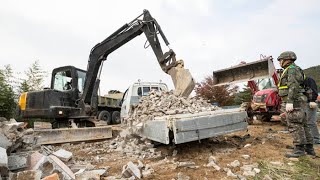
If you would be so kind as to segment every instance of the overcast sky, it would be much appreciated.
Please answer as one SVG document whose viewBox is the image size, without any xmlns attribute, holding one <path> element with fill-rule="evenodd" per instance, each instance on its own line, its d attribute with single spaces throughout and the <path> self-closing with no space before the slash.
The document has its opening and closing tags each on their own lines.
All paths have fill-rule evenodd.
<svg viewBox="0 0 320 180">
<path fill-rule="evenodd" d="M 50 73 L 54 67 L 72 65 L 82 69 L 86 69 L 89 53 L 92 47 L 103 40 L 123 25 L 129 22 L 142 13 L 144 9 L 148 9 L 153 17 L 157 20 L 170 43 L 170 47 L 176 52 L 177 58 L 185 60 L 185 67 L 189 69 L 196 81 L 201 81 L 214 70 L 230 67 L 244 60 L 248 62 L 259 59 L 260 54 L 271 55 L 276 58 L 282 51 L 289 50 L 296 52 L 298 59 L 296 63 L 303 68 L 319 65 L 320 39 L 320 0 L 261 0 L 257 1 L 241 0 L 135 0 L 118 0 L 114 1 L 100 0 L 83 1 L 79 0 L 57 0 L 53 1 L 37 0 L 20 1 L 10 0 L 0 0 L 0 66 L 10 63 L 14 70 L 22 72 L 36 60 L 39 60 L 42 68 Z M 174 87 L 169 75 L 163 73 L 151 49 L 144 49 L 145 36 L 141 35 L 117 50 L 110 55 L 104 65 L 101 78 L 101 91 L 116 89 L 123 91 L 132 83 L 140 79 L 144 81 L 162 81 L 167 83 L 170 89 Z M 163 50 L 168 50 L 163 43 Z M 47 87 L 50 81 L 46 80 Z M 275 61 L 277 68 L 279 64 Z"/>
</svg>

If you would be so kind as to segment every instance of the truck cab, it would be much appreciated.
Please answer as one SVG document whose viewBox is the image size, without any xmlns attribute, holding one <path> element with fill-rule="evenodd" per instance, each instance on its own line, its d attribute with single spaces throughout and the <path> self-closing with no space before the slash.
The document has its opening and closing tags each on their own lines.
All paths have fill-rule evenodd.
<svg viewBox="0 0 320 180">
<path fill-rule="evenodd" d="M 133 84 L 125 91 L 122 102 L 121 109 L 121 122 L 124 118 L 128 117 L 130 112 L 131 108 L 132 105 L 136 105 L 139 103 L 139 99 L 143 96 L 147 96 L 151 90 L 164 91 L 168 91 L 168 88 L 166 84 L 165 83 L 157 82 L 139 82 Z"/>
</svg>

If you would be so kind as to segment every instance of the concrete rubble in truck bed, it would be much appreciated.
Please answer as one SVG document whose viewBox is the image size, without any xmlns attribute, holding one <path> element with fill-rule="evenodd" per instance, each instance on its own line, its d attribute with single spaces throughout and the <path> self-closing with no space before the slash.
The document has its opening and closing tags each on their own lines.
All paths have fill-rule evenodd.
<svg viewBox="0 0 320 180">
<path fill-rule="evenodd" d="M 167 116 L 165 115 L 186 114 L 192 114 L 202 112 L 214 111 L 220 108 L 207 103 L 204 99 L 195 97 L 188 98 L 181 96 L 177 96 L 171 91 L 159 91 L 151 90 L 149 95 L 141 97 L 139 104 L 132 106 L 133 110 L 129 117 L 124 120 L 125 123 L 129 125 L 136 125 L 142 122 L 152 120 L 156 117 Z"/>
</svg>

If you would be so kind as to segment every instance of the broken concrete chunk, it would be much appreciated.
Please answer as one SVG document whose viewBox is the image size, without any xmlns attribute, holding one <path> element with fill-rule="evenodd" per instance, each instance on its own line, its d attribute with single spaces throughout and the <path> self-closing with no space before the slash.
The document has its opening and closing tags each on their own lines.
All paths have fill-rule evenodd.
<svg viewBox="0 0 320 180">
<path fill-rule="evenodd" d="M 55 156 L 53 155 L 51 155 L 47 157 L 44 157 L 44 161 L 40 160 L 34 168 L 37 168 L 42 171 L 42 177 L 44 177 L 50 175 L 54 173 L 58 173 L 59 177 L 63 177 L 60 179 L 67 179 L 65 180 L 75 179 L 75 176 L 68 166 L 67 166 L 59 159 Z"/>
<path fill-rule="evenodd" d="M 246 148 L 247 148 L 251 146 L 251 144 L 247 144 L 243 147 Z"/>
<path fill-rule="evenodd" d="M 79 180 L 89 180 L 87 179 L 96 180 L 100 180 L 103 175 L 105 176 L 107 171 L 104 169 L 96 169 L 98 170 L 85 171 L 81 173 L 79 173 L 76 175 L 76 179 Z"/>
<path fill-rule="evenodd" d="M 254 168 L 253 171 L 257 174 L 258 174 L 262 171 L 258 168 Z"/>
<path fill-rule="evenodd" d="M 230 169 L 227 171 L 227 176 L 230 177 L 237 177 L 236 173 L 235 175 Z"/>
<path fill-rule="evenodd" d="M 250 155 L 242 155 L 242 158 L 247 160 L 250 159 Z"/>
<path fill-rule="evenodd" d="M 175 157 L 177 155 L 178 151 L 177 150 L 173 150 L 172 156 Z"/>
<path fill-rule="evenodd" d="M 188 161 L 190 162 L 178 162 L 178 167 L 183 167 L 194 168 L 198 168 L 198 166 L 196 166 L 194 162 Z"/>
<path fill-rule="evenodd" d="M 29 170 L 25 171 L 19 172 L 17 174 L 17 180 L 40 180 L 41 178 L 41 171 L 35 170 Z"/>
<path fill-rule="evenodd" d="M 186 175 L 185 175 L 181 172 L 179 172 L 177 176 L 178 178 L 176 179 L 181 180 L 190 180 L 190 177 Z"/>
<path fill-rule="evenodd" d="M 30 155 L 30 161 L 29 161 L 30 163 L 28 169 L 29 170 L 37 170 L 41 164 L 45 161 L 46 158 L 47 157 L 37 151 L 36 151 Z"/>
<path fill-rule="evenodd" d="M 269 163 L 275 166 L 282 166 L 284 164 L 282 162 L 276 161 L 272 161 Z"/>
<path fill-rule="evenodd" d="M 12 146 L 12 142 L 2 133 L 0 133 L 0 147 L 5 148 L 3 149 L 8 149 L 8 147 Z"/>
<path fill-rule="evenodd" d="M 72 152 L 67 151 L 63 149 L 59 149 L 59 150 L 53 153 L 53 155 L 57 156 L 59 159 L 65 162 L 67 162 L 71 159 L 73 154 L 72 153 Z"/>
<path fill-rule="evenodd" d="M 231 161 L 230 165 L 235 168 L 236 167 L 240 166 L 240 162 L 237 160 L 236 160 L 232 162 Z"/>
<path fill-rule="evenodd" d="M 8 159 L 6 151 L 7 150 L 1 147 L 0 148 L 0 175 L 7 175 L 8 171 Z"/>
<path fill-rule="evenodd" d="M 11 171 L 14 170 L 22 169 L 23 168 L 27 168 L 29 166 L 30 162 L 30 157 L 29 153 L 24 152 L 22 153 L 13 153 L 9 156 L 8 157 L 8 166 Z"/>
<path fill-rule="evenodd" d="M 243 166 L 239 168 L 243 171 L 252 171 L 254 167 L 254 165 L 243 165 Z"/>
<path fill-rule="evenodd" d="M 209 163 L 213 161 L 213 162 L 217 163 L 217 161 L 216 157 L 212 156 L 210 156 L 208 161 Z"/>
<path fill-rule="evenodd" d="M 209 162 L 206 166 L 207 167 L 213 167 L 215 170 L 220 171 L 221 167 L 217 165 L 214 161 Z"/>
<path fill-rule="evenodd" d="M 141 172 L 137 165 L 133 164 L 130 160 L 130 162 L 128 162 L 126 166 L 123 167 L 122 176 L 126 178 L 129 178 L 133 176 L 139 179 L 141 179 L 142 175 L 141 177 Z"/>
<path fill-rule="evenodd" d="M 244 171 L 243 174 L 245 176 L 249 176 L 254 177 L 256 175 L 255 171 Z"/>
<path fill-rule="evenodd" d="M 0 117 L 0 122 L 3 122 L 8 120 L 4 117 Z"/>
</svg>

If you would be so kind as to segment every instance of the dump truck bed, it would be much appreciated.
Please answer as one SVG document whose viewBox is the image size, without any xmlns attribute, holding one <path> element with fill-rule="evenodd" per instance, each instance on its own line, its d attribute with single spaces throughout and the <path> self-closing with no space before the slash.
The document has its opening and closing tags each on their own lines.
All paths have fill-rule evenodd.
<svg viewBox="0 0 320 180">
<path fill-rule="evenodd" d="M 145 122 L 142 129 L 140 135 L 145 137 L 151 140 L 165 144 L 169 144 L 171 140 L 176 144 L 199 140 L 226 134 L 247 129 L 247 121 L 246 123 L 247 113 L 244 111 L 242 111 L 238 108 L 234 109 L 224 109 L 208 112 L 204 112 L 192 114 L 181 114 L 164 116 L 160 117 L 156 117 L 154 120 Z"/>
</svg>

